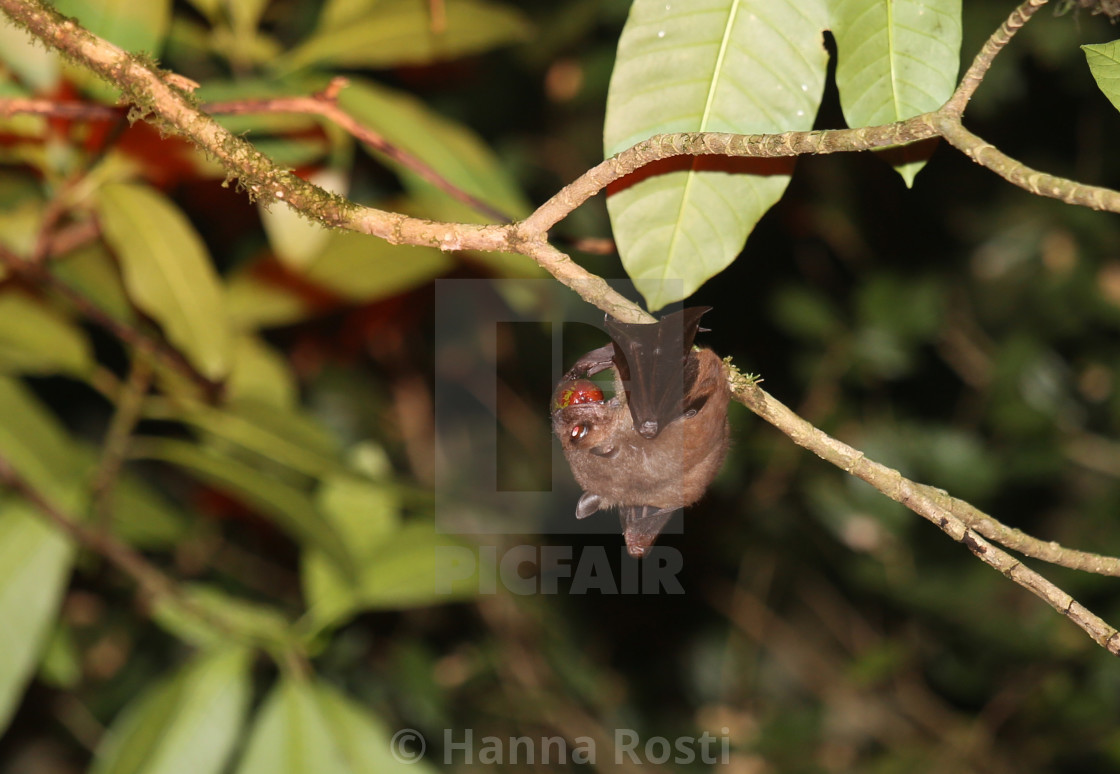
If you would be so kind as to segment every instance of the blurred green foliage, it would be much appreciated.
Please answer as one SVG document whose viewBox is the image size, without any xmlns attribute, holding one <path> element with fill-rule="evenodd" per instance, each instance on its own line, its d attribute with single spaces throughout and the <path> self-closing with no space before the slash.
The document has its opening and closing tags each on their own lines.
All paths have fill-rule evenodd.
<svg viewBox="0 0 1120 774">
<path fill-rule="evenodd" d="M 465 736 L 592 738 L 607 769 L 615 728 L 655 737 L 727 736 L 734 772 L 1120 772 L 1120 665 L 1066 620 L 893 501 L 821 462 L 734 406 L 732 454 L 711 492 L 662 543 L 681 552 L 683 596 L 607 594 L 511 594 L 485 563 L 437 588 L 440 549 L 569 546 L 577 556 L 608 556 L 613 575 L 636 571 L 613 534 L 569 534 L 576 493 L 556 479 L 555 513 L 525 515 L 525 535 L 443 535 L 436 508 L 435 378 L 434 281 L 542 276 L 520 257 L 444 253 L 321 230 L 277 205 L 262 212 L 197 151 L 138 122 L 17 115 L 0 119 L 0 246 L 18 258 L 44 257 L 48 279 L 6 273 L 0 290 L 0 455 L 54 507 L 124 545 L 177 581 L 177 592 L 154 599 L 115 563 L 64 538 L 12 491 L 0 508 L 0 772 L 352 772 L 471 767 L 447 744 Z M 941 147 L 910 189 L 872 153 L 801 159 L 784 198 L 757 224 L 742 255 L 689 301 L 714 305 L 703 342 L 764 378 L 766 388 L 820 427 L 911 478 L 943 488 L 1034 536 L 1106 554 L 1120 553 L 1120 229 L 1115 218 L 1028 195 Z M 344 74 L 341 108 L 476 197 L 516 219 L 601 159 L 607 91 L 627 1 L 329 0 L 138 2 L 68 0 L 58 8 L 119 45 L 156 54 L 162 66 L 198 81 L 201 101 L 311 95 Z M 1115 50 L 1107 24 L 1084 13 L 1056 18 L 1043 10 L 1001 55 L 968 109 L 968 126 L 1025 163 L 1092 184 L 1120 187 L 1120 116 L 1095 81 Z M 361 203 L 436 219 L 487 220 L 392 158 L 315 116 L 259 112 L 219 118 L 279 161 Z M 521 330 L 496 348 L 499 411 L 511 490 L 547 479 L 550 352 Z M 114 90 L 23 38 L 0 22 L 0 96 L 108 101 Z M 601 196 L 558 225 L 555 239 L 596 275 L 623 277 L 618 258 L 579 249 L 612 233 Z M 1039 568 L 1107 621 L 1120 621 L 1114 578 Z M 962 8 L 966 62 L 1012 8 L 1006 1 L 984 0 Z M 402 765 L 389 754 L 393 733 L 409 727 L 428 739 L 426 762 Z M 829 79 L 815 127 L 843 126 L 841 93 Z M 494 293 L 499 300 L 549 318 L 545 297 Z M 585 329 L 567 337 L 565 360 L 603 342 Z M 158 344 L 162 357 L 111 327 L 113 322 Z M 216 401 L 198 374 L 225 382 Z"/>
</svg>

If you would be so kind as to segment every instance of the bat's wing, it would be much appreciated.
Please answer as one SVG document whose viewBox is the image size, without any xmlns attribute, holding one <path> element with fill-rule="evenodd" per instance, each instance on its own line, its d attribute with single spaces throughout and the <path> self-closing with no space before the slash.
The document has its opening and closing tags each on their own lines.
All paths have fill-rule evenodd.
<svg viewBox="0 0 1120 774">
<path fill-rule="evenodd" d="M 670 423 L 685 412 L 684 400 L 696 379 L 697 363 L 691 349 L 702 317 L 711 307 L 691 307 L 669 315 L 652 324 L 626 324 L 608 317 L 605 324 L 614 344 L 614 363 L 624 384 L 628 403 L 635 430 L 645 438 L 653 439 Z"/>
<path fill-rule="evenodd" d="M 643 557 L 651 547 L 668 521 L 680 509 L 660 509 L 654 506 L 623 506 L 619 508 L 621 525 L 628 552 L 631 557 L 638 558 Z"/>
</svg>

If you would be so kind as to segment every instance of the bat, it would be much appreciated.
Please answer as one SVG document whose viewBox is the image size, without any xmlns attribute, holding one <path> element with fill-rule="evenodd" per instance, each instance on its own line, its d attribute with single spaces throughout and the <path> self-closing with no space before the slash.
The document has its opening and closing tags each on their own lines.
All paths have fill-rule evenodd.
<svg viewBox="0 0 1120 774">
<path fill-rule="evenodd" d="M 695 307 L 682 310 L 651 324 L 625 324 L 607 316 L 605 326 L 613 341 L 580 357 L 553 392 L 552 424 L 576 481 L 584 490 L 575 509 L 578 520 L 604 509 L 617 508 L 629 555 L 640 558 L 648 551 L 674 512 L 699 500 L 720 469 L 729 445 L 728 405 L 730 397 L 725 366 L 713 351 L 693 346 L 700 319 L 711 307 Z M 614 395 L 606 399 L 600 387 L 585 377 L 610 369 L 614 370 Z"/>
</svg>

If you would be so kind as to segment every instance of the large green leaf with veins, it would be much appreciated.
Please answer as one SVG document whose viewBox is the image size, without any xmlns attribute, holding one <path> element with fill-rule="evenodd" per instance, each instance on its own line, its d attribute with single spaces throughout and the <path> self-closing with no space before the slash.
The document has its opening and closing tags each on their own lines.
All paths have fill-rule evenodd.
<svg viewBox="0 0 1120 774">
<path fill-rule="evenodd" d="M 858 127 L 883 124 L 902 120 L 937 109 L 949 98 L 955 87 L 959 65 L 962 32 L 960 0 L 831 0 L 834 33 L 838 49 L 836 78 L 845 118 L 849 126 Z M 896 167 L 909 186 L 924 163 L 924 148 L 911 146 Z"/>
<path fill-rule="evenodd" d="M 604 141 L 606 154 L 615 154 L 655 134 L 677 132 L 777 133 L 812 128 L 828 69 L 822 31 L 834 29 L 838 47 L 838 84 L 846 120 L 855 127 L 901 120 L 938 107 L 951 94 L 957 71 L 961 33 L 960 0 L 697 0 L 635 0 L 621 38 L 608 96 Z M 757 221 L 782 195 L 793 167 L 792 161 L 710 157 L 679 157 L 650 165 L 614 185 L 607 204 L 623 265 L 652 310 L 685 298 L 736 258 Z M 899 169 L 909 183 L 918 168 L 911 164 Z"/>
<path fill-rule="evenodd" d="M 1092 74 L 1098 86 L 1104 94 L 1115 107 L 1120 111 L 1120 39 L 1109 43 L 1096 45 L 1086 45 L 1082 47 Z"/>
<path fill-rule="evenodd" d="M 609 89 L 604 142 L 608 156 L 652 135 L 669 132 L 768 133 L 811 128 L 823 90 L 827 60 L 821 32 L 826 25 L 825 7 L 816 0 L 635 0 L 622 35 Z M 685 157 L 641 171 L 607 199 L 614 233 L 625 268 L 652 310 L 687 296 L 734 260 L 756 222 L 784 192 L 792 165 L 785 163 L 749 163 L 717 157 Z"/>
<path fill-rule="evenodd" d="M 375 2 L 357 3 L 346 13 L 325 13 L 321 27 L 277 63 L 281 70 L 295 70 L 314 65 L 361 68 L 382 68 L 423 64 L 460 57 L 521 41 L 529 37 L 531 29 L 526 17 L 514 7 L 482 0 L 445 0 L 441 5 L 444 17 L 441 23 L 434 20 L 428 3 L 411 0 L 376 0 Z"/>
</svg>

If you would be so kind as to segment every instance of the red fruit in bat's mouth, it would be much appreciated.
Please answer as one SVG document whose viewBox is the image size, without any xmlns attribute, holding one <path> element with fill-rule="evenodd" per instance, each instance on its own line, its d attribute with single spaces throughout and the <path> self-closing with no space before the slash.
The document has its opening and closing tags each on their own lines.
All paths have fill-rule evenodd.
<svg viewBox="0 0 1120 774">
<path fill-rule="evenodd" d="M 602 402 L 604 398 L 602 390 L 592 381 L 585 379 L 581 379 L 561 383 L 557 389 L 553 401 L 553 411 L 573 405 Z"/>
</svg>

